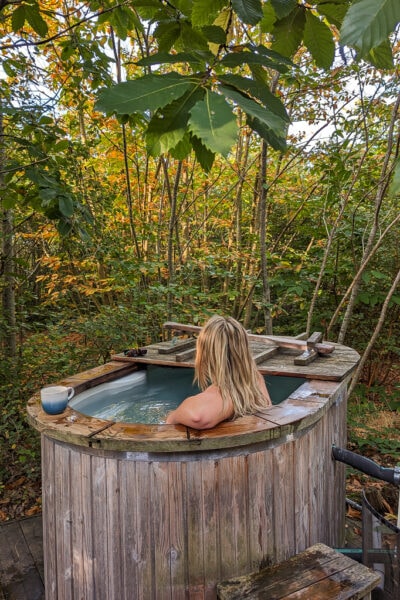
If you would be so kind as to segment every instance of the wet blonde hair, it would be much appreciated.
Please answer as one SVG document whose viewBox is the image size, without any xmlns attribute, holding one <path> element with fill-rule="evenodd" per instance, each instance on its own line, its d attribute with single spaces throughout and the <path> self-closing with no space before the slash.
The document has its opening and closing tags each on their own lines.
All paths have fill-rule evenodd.
<svg viewBox="0 0 400 600">
<path fill-rule="evenodd" d="M 213 316 L 201 330 L 197 340 L 195 367 L 195 380 L 203 392 L 211 383 L 218 388 L 223 400 L 223 407 L 230 399 L 233 404 L 235 417 L 254 413 L 265 408 L 269 405 L 269 401 L 260 390 L 258 370 L 250 350 L 246 331 L 240 323 L 231 317 Z"/>
</svg>

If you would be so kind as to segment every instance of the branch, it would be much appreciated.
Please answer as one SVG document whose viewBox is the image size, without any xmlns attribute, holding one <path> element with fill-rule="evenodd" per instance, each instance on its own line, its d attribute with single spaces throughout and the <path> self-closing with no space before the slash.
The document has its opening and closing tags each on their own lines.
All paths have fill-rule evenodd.
<svg viewBox="0 0 400 600">
<path fill-rule="evenodd" d="M 383 326 L 390 301 L 396 290 L 396 289 L 400 282 L 400 269 L 395 278 L 384 302 L 382 308 L 379 318 L 374 331 L 365 350 L 352 379 L 350 387 L 349 386 L 348 397 L 352 393 L 358 381 L 364 366 L 370 354 L 374 344 Z"/>
<path fill-rule="evenodd" d="M 386 235 L 390 230 L 400 219 L 400 212 L 392 222 L 388 225 L 379 238 L 375 245 L 370 251 L 361 265 L 359 269 L 352 282 L 343 296 L 333 316 L 332 317 L 327 329 L 327 337 L 337 318 L 343 305 L 347 299 L 366 268 L 369 262 L 374 256 L 376 252 L 381 245 Z"/>
<path fill-rule="evenodd" d="M 78 27 L 82 24 L 107 13 L 113 11 L 113 10 L 122 6 L 126 6 L 130 4 L 130 2 L 126 1 L 110 8 L 101 10 L 86 17 L 78 21 L 74 24 L 61 31 L 54 35 L 39 41 L 34 41 L 20 40 L 13 44 L 0 45 L 0 50 L 16 49 L 25 47 L 36 47 L 47 44 L 66 35 L 70 32 Z M 0 12 L 1 10 L 1 3 L 0 5 Z M 11 4 L 9 1 L 7 4 Z"/>
</svg>

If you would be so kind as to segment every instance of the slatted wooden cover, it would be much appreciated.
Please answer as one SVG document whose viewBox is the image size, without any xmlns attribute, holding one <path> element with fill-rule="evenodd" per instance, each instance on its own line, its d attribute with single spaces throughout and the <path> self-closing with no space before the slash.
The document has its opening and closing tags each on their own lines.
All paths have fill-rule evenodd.
<svg viewBox="0 0 400 600">
<path fill-rule="evenodd" d="M 308 379 L 332 381 L 343 381 L 356 366 L 360 357 L 356 351 L 349 347 L 334 343 L 335 348 L 332 354 L 318 356 L 315 360 L 308 365 L 298 365 L 294 364 L 294 358 L 302 354 L 300 352 L 277 347 L 272 344 L 268 345 L 264 342 L 251 341 L 250 346 L 259 368 L 260 372 L 266 375 L 281 375 L 299 377 Z M 145 363 L 164 365 L 193 367 L 195 354 L 195 340 L 185 340 L 179 341 L 168 341 L 146 346 L 147 354 L 142 357 L 127 357 L 122 353 L 114 355 L 112 360 L 128 363 Z"/>
</svg>

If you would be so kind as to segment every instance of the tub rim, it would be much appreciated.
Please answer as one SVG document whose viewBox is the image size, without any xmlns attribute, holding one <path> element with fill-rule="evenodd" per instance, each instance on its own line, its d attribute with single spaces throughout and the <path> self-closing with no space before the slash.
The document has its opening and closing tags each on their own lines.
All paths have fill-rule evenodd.
<svg viewBox="0 0 400 600">
<path fill-rule="evenodd" d="M 320 420 L 333 403 L 341 401 L 346 396 L 348 376 L 340 381 L 326 381 L 309 379 L 290 394 L 287 399 L 256 414 L 242 417 L 221 423 L 217 427 L 207 430 L 197 430 L 181 425 L 157 425 L 114 422 L 87 416 L 69 407 L 60 415 L 48 415 L 41 408 L 40 391 L 36 392 L 27 402 L 27 416 L 29 424 L 43 435 L 78 446 L 118 451 L 161 452 L 188 452 L 235 447 L 284 438 L 309 427 Z M 138 369 L 136 364 L 111 361 L 106 364 L 60 380 L 59 384 L 73 387 L 76 394 L 102 383 L 121 377 Z"/>
</svg>

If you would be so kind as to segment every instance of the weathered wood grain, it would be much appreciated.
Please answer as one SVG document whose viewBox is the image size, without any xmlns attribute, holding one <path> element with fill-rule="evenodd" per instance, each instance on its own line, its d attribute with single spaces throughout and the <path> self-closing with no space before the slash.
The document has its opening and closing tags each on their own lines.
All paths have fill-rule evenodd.
<svg viewBox="0 0 400 600">
<path fill-rule="evenodd" d="M 342 370 L 338 381 L 309 378 L 283 402 L 257 414 L 222 423 L 212 430 L 200 431 L 182 426 L 115 423 L 87 417 L 69 408 L 62 415 L 50 416 L 42 412 L 38 393 L 28 403 L 29 421 L 42 433 L 42 447 L 45 567 L 47 600 L 100 600 L 141 598 L 215 600 L 217 582 L 282 560 L 318 541 L 333 545 L 340 545 L 344 515 L 344 472 L 331 457 L 332 444 L 345 445 L 346 397 L 347 382 Z M 112 378 L 137 368 L 136 364 L 115 360 L 107 368 L 91 370 L 62 382 L 87 387 L 99 383 L 102 377 Z M 161 355 L 152 348 L 139 362 L 175 361 L 177 354 Z M 262 365 L 278 360 L 293 361 L 293 354 L 280 352 Z M 343 367 L 347 359 L 347 372 L 351 373 L 351 354 L 339 347 Z"/>
<path fill-rule="evenodd" d="M 196 340 L 193 338 L 187 338 L 189 339 L 174 340 L 167 342 L 161 342 L 155 345 L 157 349 L 159 354 L 174 354 L 179 353 L 185 350 L 194 348 L 196 344 Z"/>
<path fill-rule="evenodd" d="M 295 377 L 302 377 L 308 379 L 318 379 L 330 381 L 342 381 L 356 366 L 360 358 L 359 354 L 355 350 L 339 344 L 334 344 L 334 353 L 322 356 L 318 355 L 310 364 L 295 365 L 294 358 L 302 355 L 299 351 L 279 348 L 271 342 L 269 346 L 263 342 L 254 340 L 249 344 L 261 372 L 266 375 L 287 375 Z M 147 346 L 147 354 L 143 357 L 127 357 L 122 354 L 112 355 L 112 361 L 136 364 L 154 364 L 168 366 L 194 367 L 194 355 L 182 352 L 178 359 L 179 349 L 174 342 L 170 341 Z"/>
<path fill-rule="evenodd" d="M 115 597 L 128 600 L 133 589 L 142 598 L 186 598 L 188 589 L 194 598 L 215 599 L 217 580 L 248 572 L 256 567 L 280 561 L 319 539 L 330 539 L 332 535 L 327 525 L 340 510 L 332 501 L 326 505 L 328 485 L 323 482 L 332 441 L 324 422 L 329 419 L 327 410 L 313 427 L 259 444 L 236 448 L 184 453 L 128 453 L 75 447 L 49 437 L 44 440 L 44 471 L 54 479 L 44 489 L 48 496 L 43 504 L 49 508 L 51 521 L 57 514 L 57 524 L 54 530 L 48 530 L 48 546 L 53 572 L 47 576 L 56 582 L 56 588 L 47 600 L 79 599 L 94 600 Z"/>
<path fill-rule="evenodd" d="M 343 555 L 320 543 L 309 548 L 303 552 L 282 563 L 245 576 L 222 582 L 217 587 L 219 600 L 256 600 L 260 598 L 271 598 L 285 600 L 357 600 L 369 597 L 371 591 L 378 585 L 380 578 L 379 574 Z"/>
<path fill-rule="evenodd" d="M 249 570 L 256 568 L 261 564 L 270 563 L 273 559 L 275 550 L 274 546 L 275 542 L 274 527 L 274 497 L 278 493 L 271 484 L 274 466 L 274 458 L 273 453 L 258 452 L 248 455 L 247 486 L 249 490 L 249 517 L 248 521 L 249 543 Z"/>
</svg>

